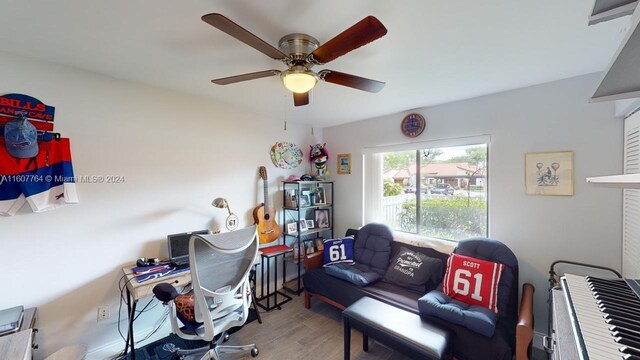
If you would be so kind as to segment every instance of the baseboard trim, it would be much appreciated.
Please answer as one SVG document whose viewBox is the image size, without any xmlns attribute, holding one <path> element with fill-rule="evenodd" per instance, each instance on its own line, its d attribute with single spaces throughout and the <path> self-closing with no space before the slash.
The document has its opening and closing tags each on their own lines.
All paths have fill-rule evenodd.
<svg viewBox="0 0 640 360">
<path fill-rule="evenodd" d="M 107 344 L 106 344 L 95 349 L 92 349 L 87 353 L 86 360 L 105 360 L 112 359 L 124 349 L 124 342 L 120 339 Z M 170 324 L 166 323 L 155 333 L 142 343 L 135 346 L 137 348 L 142 347 L 149 343 L 156 341 L 167 336 L 171 333 L 171 328 Z M 135 333 L 135 338 L 142 339 L 149 335 L 156 328 L 149 328 L 141 331 L 137 330 Z"/>
</svg>

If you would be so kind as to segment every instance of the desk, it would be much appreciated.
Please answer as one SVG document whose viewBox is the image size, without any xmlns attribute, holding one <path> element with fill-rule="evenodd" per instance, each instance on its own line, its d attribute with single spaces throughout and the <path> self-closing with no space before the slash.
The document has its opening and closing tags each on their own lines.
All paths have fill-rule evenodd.
<svg viewBox="0 0 640 360">
<path fill-rule="evenodd" d="M 28 329 L 0 337 L 0 353 L 4 359 L 21 360 L 19 359 L 30 360 L 32 357 L 32 329 Z"/>
<path fill-rule="evenodd" d="M 131 270 L 137 264 L 131 264 L 122 268 L 125 278 L 126 284 L 127 306 L 127 312 L 129 324 L 128 328 L 127 343 L 125 349 L 125 356 L 130 348 L 131 354 L 131 360 L 135 360 L 135 346 L 133 326 L 137 302 L 141 299 L 154 295 L 152 291 L 154 286 L 160 283 L 168 283 L 176 287 L 182 287 L 191 284 L 191 276 L 189 271 L 179 273 L 145 281 L 141 283 L 136 280 Z"/>
<path fill-rule="evenodd" d="M 183 287 L 191 284 L 191 275 L 190 271 L 186 271 L 179 273 L 145 281 L 141 283 L 136 280 L 131 270 L 136 264 L 131 264 L 122 268 L 125 278 L 126 284 L 127 306 L 128 318 L 129 322 L 127 340 L 125 351 L 125 356 L 130 349 L 131 353 L 131 360 L 135 360 L 135 346 L 133 324 L 135 317 L 136 306 L 138 301 L 146 297 L 153 296 L 153 289 L 155 285 L 162 283 L 168 283 L 176 287 Z M 253 281 L 252 292 L 252 299 L 254 304 L 256 303 L 255 292 L 255 265 L 249 277 Z M 258 321 L 262 323 L 260 315 L 256 306 L 254 305 Z"/>
<path fill-rule="evenodd" d="M 22 322 L 18 332 L 0 336 L 0 354 L 3 359 L 21 359 L 28 360 L 32 359 L 32 349 L 37 349 L 38 345 L 35 342 L 35 333 L 38 330 L 33 328 L 36 320 L 35 316 L 37 308 L 30 308 L 24 310 Z"/>
</svg>

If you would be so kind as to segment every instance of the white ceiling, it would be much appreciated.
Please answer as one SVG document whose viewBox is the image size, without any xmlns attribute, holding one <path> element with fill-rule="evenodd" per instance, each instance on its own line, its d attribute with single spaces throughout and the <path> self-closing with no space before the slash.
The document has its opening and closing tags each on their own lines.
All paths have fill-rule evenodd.
<svg viewBox="0 0 640 360">
<path fill-rule="evenodd" d="M 0 0 L 0 50 L 63 64 L 113 76 L 202 96 L 243 107 L 263 116 L 307 123 L 320 127 L 329 126 L 604 70 L 622 40 L 629 22 L 628 17 L 588 27 L 587 22 L 593 2 L 585 0 L 397 0 L 268 0 L 253 1 L 177 0 Z M 315 70 L 326 68 L 387 82 L 385 87 L 378 95 L 327 83 L 319 83 L 312 93 L 312 105 L 294 109 L 291 94 L 286 91 L 277 76 L 224 86 L 211 84 L 210 79 L 269 69 L 285 69 L 283 65 L 201 21 L 200 16 L 213 12 L 221 13 L 274 46 L 283 35 L 295 32 L 309 33 L 323 43 L 368 15 L 375 15 L 389 29 L 386 36 Z"/>
</svg>

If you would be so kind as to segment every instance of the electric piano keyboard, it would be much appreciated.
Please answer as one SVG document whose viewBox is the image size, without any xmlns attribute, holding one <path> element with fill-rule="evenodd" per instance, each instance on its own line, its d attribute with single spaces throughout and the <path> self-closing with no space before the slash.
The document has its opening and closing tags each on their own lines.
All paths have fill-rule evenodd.
<svg viewBox="0 0 640 360">
<path fill-rule="evenodd" d="M 640 285 L 637 280 L 615 279 L 606 279 L 565 274 L 560 281 L 562 289 L 553 289 L 553 315 L 551 340 L 553 344 L 544 344 L 547 351 L 551 353 L 552 359 L 609 360 L 640 360 Z M 566 339 L 570 333 L 574 339 Z"/>
</svg>

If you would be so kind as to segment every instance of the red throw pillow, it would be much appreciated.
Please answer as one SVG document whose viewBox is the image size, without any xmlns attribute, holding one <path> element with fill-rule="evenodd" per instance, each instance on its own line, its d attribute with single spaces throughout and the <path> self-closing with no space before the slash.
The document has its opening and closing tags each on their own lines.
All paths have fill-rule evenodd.
<svg viewBox="0 0 640 360">
<path fill-rule="evenodd" d="M 503 264 L 487 261 L 452 253 L 447 262 L 447 270 L 443 282 L 443 292 L 452 298 L 461 301 L 470 305 L 478 305 L 489 309 L 498 313 L 497 305 L 498 297 L 498 286 L 501 274 L 504 268 Z"/>
</svg>

